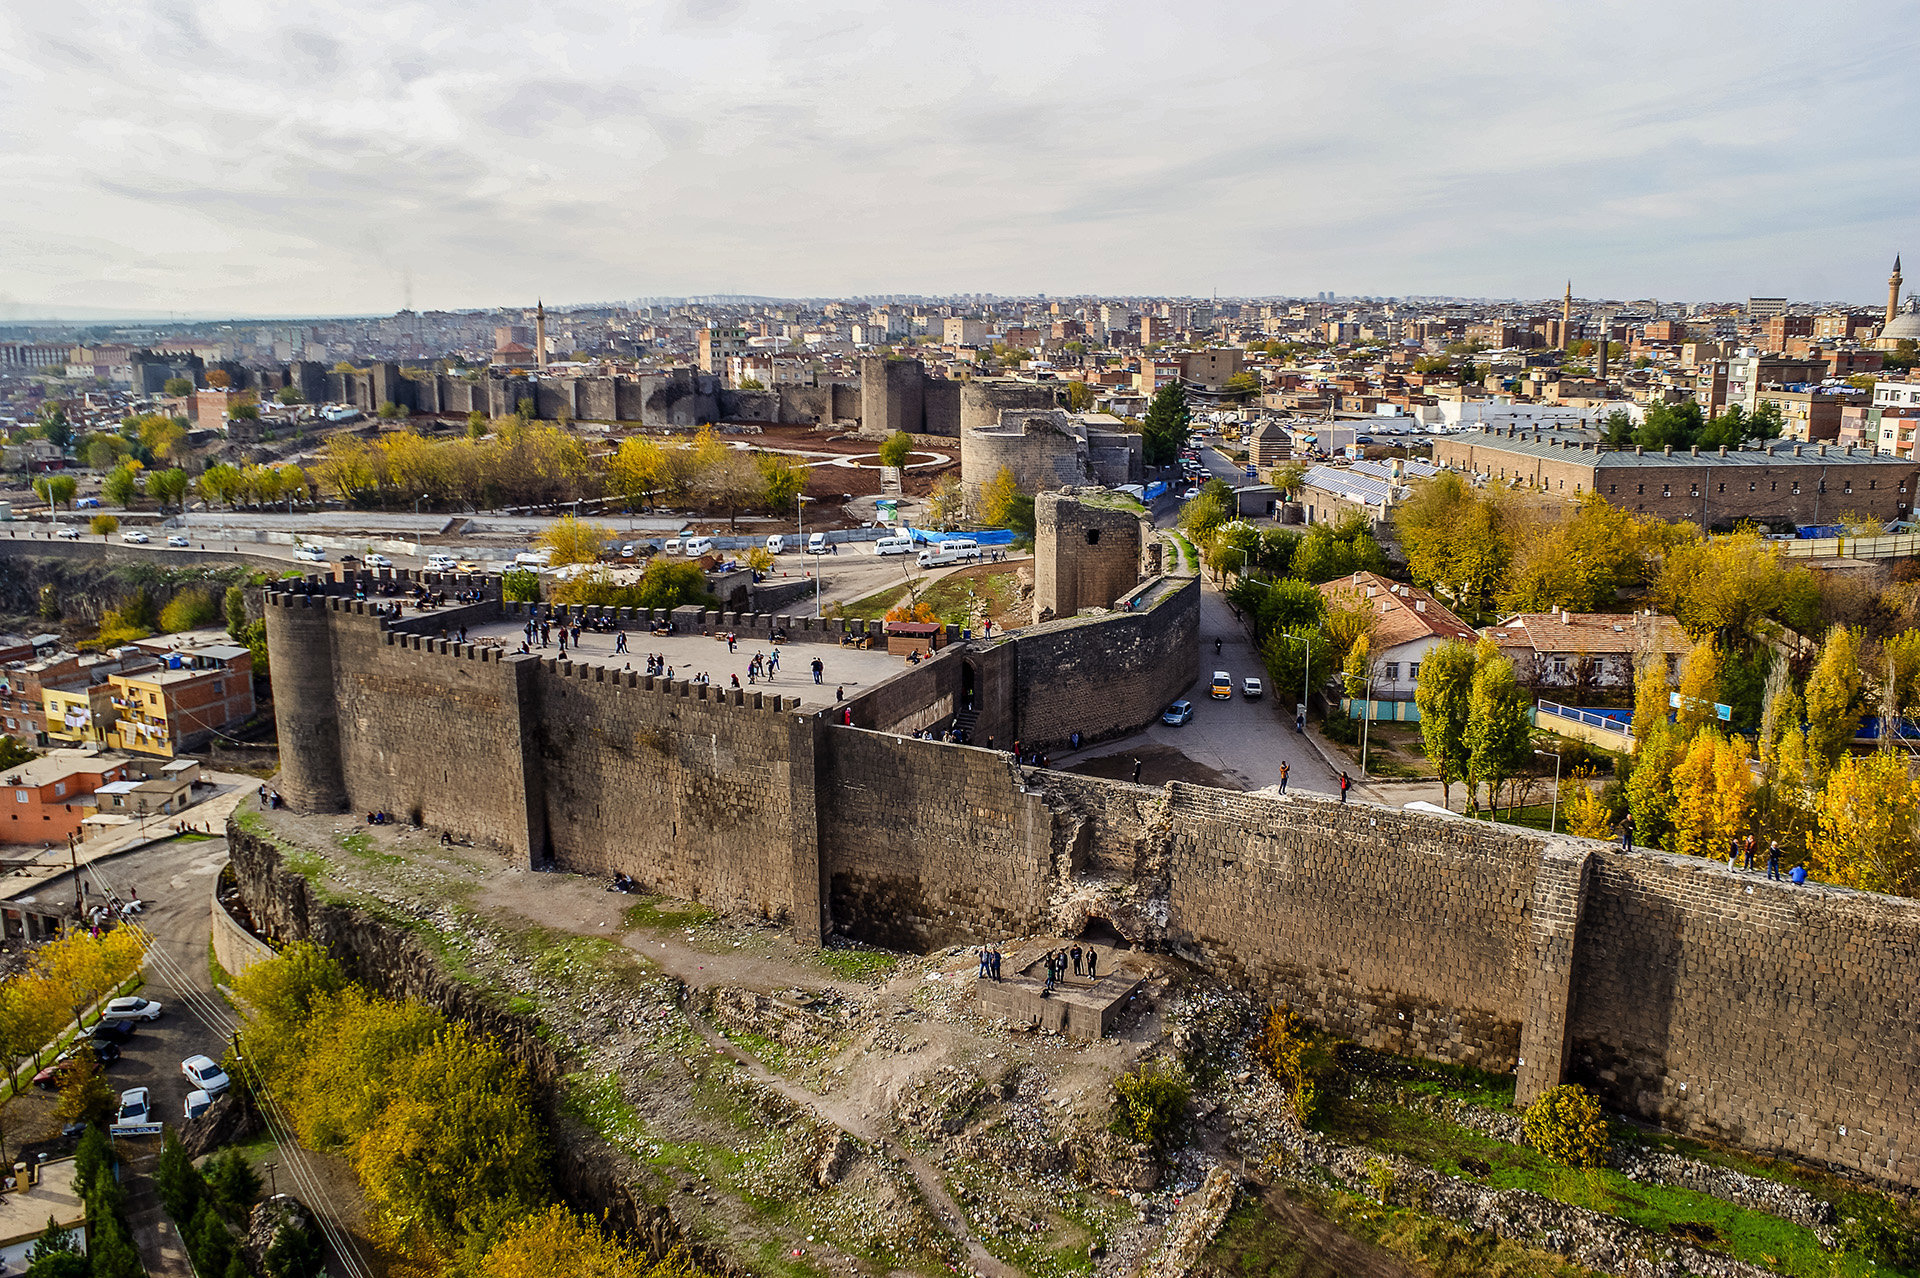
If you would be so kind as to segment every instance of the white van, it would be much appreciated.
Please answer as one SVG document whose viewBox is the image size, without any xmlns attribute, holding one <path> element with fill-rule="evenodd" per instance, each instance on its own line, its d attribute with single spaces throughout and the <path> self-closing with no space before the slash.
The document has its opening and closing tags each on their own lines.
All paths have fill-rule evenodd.
<svg viewBox="0 0 1920 1278">
<path fill-rule="evenodd" d="M 684 553 L 690 557 L 699 557 L 714 552 L 714 538 L 705 536 L 699 536 L 687 540 L 684 547 Z"/>
<path fill-rule="evenodd" d="M 816 533 L 809 536 L 807 546 L 807 554 L 822 555 L 828 553 L 829 547 L 827 535 L 823 533 Z"/>
<path fill-rule="evenodd" d="M 765 549 L 769 554 L 778 555 L 784 553 L 787 548 L 786 538 L 781 534 L 771 534 L 766 538 Z"/>
<path fill-rule="evenodd" d="M 436 553 L 429 556 L 426 562 L 426 570 L 433 572 L 453 572 L 457 566 L 457 561 L 452 555 L 443 553 Z"/>
<path fill-rule="evenodd" d="M 963 562 L 975 557 L 975 552 L 949 550 L 943 548 L 925 550 L 919 553 L 916 561 L 919 568 L 924 569 L 946 566 Z"/>
<path fill-rule="evenodd" d="M 874 553 L 880 556 L 912 554 L 913 542 L 910 536 L 897 535 L 879 538 L 874 545 Z"/>
<path fill-rule="evenodd" d="M 668 555 L 680 555 L 683 550 L 682 540 L 676 537 L 665 541 L 661 552 Z"/>
<path fill-rule="evenodd" d="M 516 554 L 514 561 L 515 566 L 533 568 L 545 568 L 551 564 L 552 552 L 549 548 Z"/>
<path fill-rule="evenodd" d="M 300 544 L 296 550 L 295 555 L 296 560 L 308 562 L 322 563 L 326 562 L 326 555 L 324 549 L 319 546 L 310 544 Z"/>
<path fill-rule="evenodd" d="M 978 543 L 971 539 L 950 539 L 938 544 L 941 551 L 958 552 L 970 557 L 978 557 Z"/>
</svg>

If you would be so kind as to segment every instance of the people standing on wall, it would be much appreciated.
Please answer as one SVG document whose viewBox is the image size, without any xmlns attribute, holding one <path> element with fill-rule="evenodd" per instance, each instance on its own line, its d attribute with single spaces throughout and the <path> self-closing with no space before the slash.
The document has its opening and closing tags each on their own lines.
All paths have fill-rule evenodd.
<svg viewBox="0 0 1920 1278">
<path fill-rule="evenodd" d="M 1744 856 L 1744 869 L 1751 872 L 1754 868 L 1756 841 L 1753 834 L 1749 833 L 1744 838 L 1742 845 Z"/>
<path fill-rule="evenodd" d="M 1287 794 L 1290 769 L 1289 763 L 1282 761 L 1279 771 L 1279 793 L 1283 795 Z"/>
<path fill-rule="evenodd" d="M 1769 843 L 1767 853 L 1767 876 L 1769 880 L 1778 881 L 1781 877 L 1779 866 L 1780 860 L 1780 851 L 1777 839 L 1771 839 Z"/>
<path fill-rule="evenodd" d="M 1090 982 L 1097 981 L 1097 950 L 1090 945 L 1086 951 L 1086 965 L 1087 977 Z"/>
<path fill-rule="evenodd" d="M 1351 785 L 1350 777 L 1344 771 L 1340 773 L 1339 782 L 1340 801 L 1343 805 L 1347 802 L 1348 792 Z"/>
<path fill-rule="evenodd" d="M 1072 970 L 1076 977 L 1080 975 L 1083 959 L 1083 950 L 1076 944 L 1070 950 L 1070 955 Z"/>
<path fill-rule="evenodd" d="M 1139 784 L 1142 770 L 1142 761 L 1137 757 L 1132 758 L 1132 783 Z"/>
<path fill-rule="evenodd" d="M 823 683 L 824 662 L 818 657 L 815 657 L 811 663 L 814 684 L 819 685 Z"/>
<path fill-rule="evenodd" d="M 1619 828 L 1620 846 L 1622 851 L 1629 852 L 1633 850 L 1634 821 L 1630 811 L 1622 820 Z"/>
</svg>

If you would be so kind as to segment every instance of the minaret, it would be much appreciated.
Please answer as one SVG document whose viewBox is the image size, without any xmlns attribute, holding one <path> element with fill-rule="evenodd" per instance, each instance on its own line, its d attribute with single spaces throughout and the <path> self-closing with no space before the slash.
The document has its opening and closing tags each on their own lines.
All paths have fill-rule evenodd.
<svg viewBox="0 0 1920 1278">
<path fill-rule="evenodd" d="M 1894 322 L 1898 309 L 1902 279 L 1900 258 L 1897 254 L 1889 281 L 1889 294 L 1884 324 L 1890 325 Z"/>
<path fill-rule="evenodd" d="M 548 360 L 546 326 L 546 319 L 543 302 L 537 302 L 535 341 L 535 350 L 538 369 L 544 372 L 548 366 Z"/>
<path fill-rule="evenodd" d="M 1569 279 L 1563 300 L 1562 323 L 1562 336 L 1561 349 L 1566 350 L 1571 348 L 1571 284 Z"/>
</svg>

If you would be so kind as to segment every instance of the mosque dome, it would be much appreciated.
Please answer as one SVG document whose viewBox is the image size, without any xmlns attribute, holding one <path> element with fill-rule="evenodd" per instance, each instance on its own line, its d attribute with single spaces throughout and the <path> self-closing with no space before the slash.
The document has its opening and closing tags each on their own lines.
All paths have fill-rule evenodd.
<svg viewBox="0 0 1920 1278">
<path fill-rule="evenodd" d="M 1920 312 L 1910 310 L 1896 316 L 1891 323 L 1885 325 L 1880 335 L 1881 339 L 1890 341 L 1911 340 L 1920 341 Z"/>
</svg>

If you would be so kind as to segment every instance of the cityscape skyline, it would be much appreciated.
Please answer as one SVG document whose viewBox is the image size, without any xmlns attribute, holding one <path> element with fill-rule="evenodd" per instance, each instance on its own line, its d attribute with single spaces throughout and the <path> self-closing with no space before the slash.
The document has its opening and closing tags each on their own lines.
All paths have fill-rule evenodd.
<svg viewBox="0 0 1920 1278">
<path fill-rule="evenodd" d="M 1920 143 L 1870 123 L 1911 113 L 1914 36 L 1894 4 L 1860 6 L 1848 24 L 1810 24 L 1784 5 L 1697 7 L 1687 26 L 1713 40 L 1674 39 L 1672 13 L 1647 6 L 1594 13 L 1480 6 L 1470 24 L 1423 6 L 1276 12 L 1243 5 L 1177 15 L 1144 5 L 1065 5 L 1041 14 L 982 4 L 930 13 L 845 4 L 800 15 L 747 1 L 604 16 L 562 8 L 534 16 L 504 7 L 312 5 L 300 16 L 145 0 L 84 20 L 16 3 L 0 7 L 3 147 L 16 197 L 0 208 L 0 235 L 17 247 L 0 290 L 0 319 L 317 316 L 489 307 L 513 297 L 687 296 L 749 290 L 771 296 L 1131 295 L 1548 297 L 1569 274 L 1583 296 L 1727 301 L 1756 294 L 1873 303 L 1893 254 L 1920 242 L 1912 207 Z"/>
</svg>

